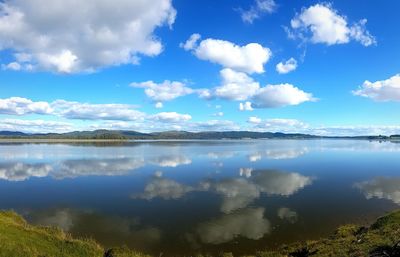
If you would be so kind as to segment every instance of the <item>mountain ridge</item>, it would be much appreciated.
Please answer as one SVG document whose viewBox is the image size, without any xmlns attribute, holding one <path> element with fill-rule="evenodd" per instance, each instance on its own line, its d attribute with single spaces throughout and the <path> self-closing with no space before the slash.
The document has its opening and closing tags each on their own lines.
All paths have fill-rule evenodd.
<svg viewBox="0 0 400 257">
<path fill-rule="evenodd" d="M 400 139 L 400 135 L 382 136 L 383 135 L 369 136 L 322 136 L 300 133 L 265 132 L 245 131 L 205 131 L 199 132 L 177 131 L 173 130 L 169 131 L 145 133 L 132 130 L 111 130 L 99 129 L 101 130 L 85 131 L 77 131 L 62 133 L 26 133 L 18 131 L 0 131 L 0 138 L 7 139 L 91 139 L 128 140 L 138 139 L 136 140 L 179 139 L 216 139 L 214 140 L 221 139 L 307 139 L 330 138 L 343 138 L 362 139 L 377 140 Z"/>
</svg>

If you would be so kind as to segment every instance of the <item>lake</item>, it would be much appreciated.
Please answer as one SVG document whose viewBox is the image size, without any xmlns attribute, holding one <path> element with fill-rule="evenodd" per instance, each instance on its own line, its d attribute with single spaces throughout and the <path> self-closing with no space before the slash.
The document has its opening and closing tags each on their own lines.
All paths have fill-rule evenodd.
<svg viewBox="0 0 400 257">
<path fill-rule="evenodd" d="M 114 143 L 38 144 L 0 143 L 0 209 L 14 209 L 33 224 L 58 226 L 75 236 L 93 238 L 106 247 L 125 245 L 147 253 L 166 256 L 187 256 L 194 252 L 213 253 L 228 251 L 239 254 L 253 253 L 257 250 L 276 247 L 284 243 L 307 239 L 314 239 L 331 234 L 337 226 L 348 223 L 367 224 L 386 212 L 399 208 L 400 200 L 400 144 L 393 142 L 385 142 L 357 140 L 220 140 L 216 141 L 151 141 Z"/>
</svg>

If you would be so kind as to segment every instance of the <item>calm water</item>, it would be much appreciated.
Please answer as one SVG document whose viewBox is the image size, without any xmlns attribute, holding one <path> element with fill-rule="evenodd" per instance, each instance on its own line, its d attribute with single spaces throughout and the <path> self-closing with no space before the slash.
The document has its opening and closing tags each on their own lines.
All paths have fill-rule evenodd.
<svg viewBox="0 0 400 257">
<path fill-rule="evenodd" d="M 380 142 L 333 140 L 250 140 L 246 141 L 217 141 L 149 142 L 114 144 L 0 144 L 0 208 L 16 210 L 32 223 L 46 225 L 56 225 L 77 236 L 91 237 L 108 247 L 124 244 L 136 249 L 157 255 L 163 251 L 163 256 L 183 256 L 195 252 L 210 252 L 231 251 L 237 253 L 248 253 L 297 240 L 316 238 L 330 234 L 338 225 L 351 222 L 368 223 L 385 212 L 398 208 L 400 203 L 400 145 L 392 142 Z"/>
</svg>

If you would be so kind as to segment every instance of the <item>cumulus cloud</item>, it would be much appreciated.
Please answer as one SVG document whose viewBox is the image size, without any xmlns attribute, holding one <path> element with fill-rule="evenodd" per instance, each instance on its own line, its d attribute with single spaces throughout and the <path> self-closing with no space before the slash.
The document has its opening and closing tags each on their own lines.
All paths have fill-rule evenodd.
<svg viewBox="0 0 400 257">
<path fill-rule="evenodd" d="M 240 103 L 239 104 L 239 110 L 242 111 L 252 111 L 254 110 L 251 105 L 251 102 L 247 101 L 248 102 Z"/>
<path fill-rule="evenodd" d="M 155 104 L 155 108 L 159 109 L 163 108 L 163 103 L 162 102 L 158 102 Z"/>
<path fill-rule="evenodd" d="M 13 131 L 17 131 L 29 133 L 46 133 L 57 132 L 61 133 L 70 131 L 73 127 L 72 123 L 54 121 L 40 120 L 32 120 L 10 119 L 2 119 L 0 122 L 0 130 Z"/>
<path fill-rule="evenodd" d="M 240 10 L 242 20 L 246 23 L 253 24 L 254 20 L 258 19 L 264 14 L 269 14 L 275 12 L 277 8 L 277 5 L 274 0 L 255 0 L 255 3 L 247 10 Z"/>
<path fill-rule="evenodd" d="M 184 83 L 176 81 L 171 81 L 167 80 L 161 83 L 156 83 L 152 81 L 143 82 L 139 83 L 131 83 L 130 86 L 138 88 L 145 88 L 145 94 L 152 100 L 156 102 L 161 102 L 170 101 L 179 97 L 194 93 L 195 91 L 184 84 Z"/>
<path fill-rule="evenodd" d="M 280 84 L 276 85 L 267 85 L 266 87 L 260 88 L 257 92 L 252 98 L 252 102 L 254 103 L 254 107 L 259 108 L 273 108 L 282 107 L 290 105 L 298 105 L 305 102 L 312 101 L 316 100 L 311 93 L 307 93 L 291 84 Z"/>
<path fill-rule="evenodd" d="M 163 47 L 160 41 L 154 34 L 154 30 L 165 25 L 171 26 L 174 22 L 176 13 L 171 0 L 140 1 L 136 0 L 98 1 L 94 0 L 82 1 L 75 0 L 71 1 L 55 0 L 50 2 L 43 0 L 27 0 L 25 1 L 7 1 L 0 4 L 0 50 L 10 50 L 15 56 L 14 62 L 19 63 L 21 67 L 32 67 L 36 70 L 47 70 L 64 73 L 87 71 L 93 71 L 99 68 L 114 65 L 137 63 L 140 55 L 151 56 L 157 55 L 162 51 Z"/>
<path fill-rule="evenodd" d="M 256 117 L 250 117 L 247 122 L 254 124 L 254 128 L 258 130 L 273 132 L 290 132 L 303 131 L 309 127 L 309 125 L 301 121 L 294 119 L 270 119 L 262 120 Z"/>
<path fill-rule="evenodd" d="M 201 37 L 201 35 L 197 33 L 193 33 L 185 43 L 180 43 L 180 47 L 188 51 L 193 49 L 198 46 L 197 45 L 197 44 Z"/>
<path fill-rule="evenodd" d="M 17 62 L 11 62 L 7 64 L 3 64 L 1 65 L 3 70 L 9 70 L 18 71 L 22 69 L 23 67 Z"/>
<path fill-rule="evenodd" d="M 291 84 L 286 84 L 268 85 L 261 88 L 259 83 L 245 73 L 226 68 L 220 71 L 222 82 L 220 86 L 206 91 L 207 98 L 212 98 L 214 97 L 228 100 L 239 101 L 250 100 L 239 104 L 239 110 L 243 111 L 247 110 L 250 111 L 254 108 L 275 108 L 299 104 L 310 101 L 316 101 L 312 94 L 304 91 Z"/>
<path fill-rule="evenodd" d="M 307 8 L 303 8 L 301 12 L 294 17 L 291 21 L 291 30 L 287 29 L 290 38 L 298 38 L 315 43 L 323 43 L 329 45 L 340 44 L 344 44 L 354 40 L 360 42 L 363 46 L 368 46 L 376 44 L 375 38 L 366 30 L 365 25 L 368 20 L 364 19 L 352 25 L 349 25 L 346 17 L 340 14 L 329 4 L 317 4 Z"/>
<path fill-rule="evenodd" d="M 250 239 L 256 240 L 261 238 L 271 230 L 270 222 L 264 218 L 264 208 L 250 208 L 239 211 L 235 213 L 227 214 L 219 218 L 200 224 L 197 229 L 197 234 L 203 243 L 212 244 L 219 244 L 228 242 L 239 236 Z"/>
<path fill-rule="evenodd" d="M 12 97 L 10 98 L 0 99 L 0 114 L 17 115 L 37 114 L 46 115 L 55 115 L 71 119 L 96 120 L 137 120 L 142 118 L 146 115 L 139 111 L 135 110 L 136 106 L 135 105 L 121 104 L 95 104 L 75 102 L 73 101 L 58 100 L 51 102 L 47 102 L 39 101 L 35 102 L 29 99 L 18 97 Z"/>
<path fill-rule="evenodd" d="M 355 186 L 361 190 L 364 194 L 367 199 L 375 198 L 382 199 L 387 199 L 395 203 L 400 205 L 400 178 L 379 177 L 372 180 L 356 183 Z"/>
<path fill-rule="evenodd" d="M 368 80 L 364 82 L 362 86 L 359 87 L 359 89 L 352 92 L 355 95 L 364 97 L 369 98 L 375 101 L 400 101 L 400 74 L 397 74 L 386 80 L 377 81 L 373 82 L 368 81 Z"/>
<path fill-rule="evenodd" d="M 144 113 L 134 109 L 137 107 L 133 105 L 123 104 L 94 104 L 74 102 L 62 100 L 57 100 L 51 103 L 51 105 L 54 110 L 53 114 L 58 115 L 70 119 L 93 120 L 126 120 L 124 121 L 144 119 L 145 115 Z"/>
<path fill-rule="evenodd" d="M 151 119 L 153 119 L 157 121 L 174 123 L 187 121 L 191 120 L 192 117 L 190 115 L 186 114 L 181 114 L 174 112 L 162 112 L 151 116 Z"/>
<path fill-rule="evenodd" d="M 248 118 L 248 122 L 254 124 L 260 124 L 262 120 L 259 118 L 255 116 L 252 116 Z"/>
<path fill-rule="evenodd" d="M 37 114 L 48 114 L 52 112 L 53 111 L 49 103 L 45 102 L 40 102 L 42 101 L 36 102 L 32 101 L 32 100 L 20 97 L 10 97 L 12 98 L 0 99 L 0 114 L 16 115 Z"/>
<path fill-rule="evenodd" d="M 220 74 L 222 79 L 222 85 L 214 89 L 214 96 L 224 99 L 242 101 L 240 100 L 245 100 L 254 95 L 260 89 L 259 83 L 254 81 L 251 77 L 242 72 L 238 72 L 231 69 L 226 68 L 226 69 L 221 70 Z"/>
<path fill-rule="evenodd" d="M 235 130 L 239 130 L 240 126 L 234 122 L 229 120 L 207 120 L 209 121 L 199 122 L 195 122 L 188 124 L 188 126 L 189 130 L 194 131 L 222 131 Z"/>
<path fill-rule="evenodd" d="M 225 68 L 229 68 L 238 71 L 249 73 L 264 73 L 264 64 L 268 62 L 272 54 L 269 48 L 264 47 L 257 43 L 250 43 L 244 46 L 240 46 L 228 41 L 220 40 L 211 38 L 203 40 L 197 44 L 198 43 L 193 43 L 193 38 L 197 39 L 195 42 L 200 38 L 194 37 L 193 34 L 185 44 L 193 48 L 189 48 L 185 50 L 192 50 L 193 53 L 197 58 L 219 64 Z"/>
<path fill-rule="evenodd" d="M 294 58 L 290 58 L 290 59 L 283 63 L 283 62 L 278 63 L 276 66 L 276 71 L 281 74 L 285 74 L 295 70 L 297 67 L 297 62 Z"/>
</svg>

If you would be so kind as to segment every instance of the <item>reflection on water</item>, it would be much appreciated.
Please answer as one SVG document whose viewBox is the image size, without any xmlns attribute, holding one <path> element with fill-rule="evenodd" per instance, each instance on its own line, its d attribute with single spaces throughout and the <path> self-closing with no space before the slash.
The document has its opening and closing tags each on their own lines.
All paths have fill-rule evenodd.
<svg viewBox="0 0 400 257">
<path fill-rule="evenodd" d="M 270 223 L 267 219 L 264 218 L 264 208 L 250 208 L 241 210 L 235 213 L 223 215 L 210 221 L 205 222 L 199 225 L 196 231 L 198 236 L 203 243 L 214 244 L 219 244 L 231 241 L 233 239 L 239 236 L 250 239 L 256 240 L 262 238 L 265 234 L 269 233 L 271 228 Z"/>
<path fill-rule="evenodd" d="M 161 232 L 158 228 L 143 225 L 138 217 L 105 216 L 90 210 L 57 209 L 54 209 L 41 212 L 32 213 L 30 217 L 33 222 L 38 224 L 56 226 L 60 227 L 66 231 L 79 234 L 91 233 L 95 234 L 97 238 L 101 239 L 112 240 L 110 243 L 113 245 L 118 245 L 122 242 L 130 242 L 137 247 L 148 246 L 152 246 L 158 243 L 161 237 Z"/>
<path fill-rule="evenodd" d="M 387 199 L 392 201 L 395 203 L 400 205 L 400 178 L 391 178 L 379 177 L 371 180 L 358 183 L 355 184 L 364 194 L 367 199 L 370 199 L 375 197 L 381 199 Z"/>
<path fill-rule="evenodd" d="M 162 252 L 164 256 L 179 256 L 194 252 L 211 253 L 230 251 L 237 253 L 253 253 L 258 249 L 263 249 L 292 241 L 316 238 L 330 234 L 337 225 L 351 222 L 366 223 L 388 211 L 397 208 L 400 203 L 399 144 L 358 140 L 222 140 L 218 141 L 130 142 L 110 145 L 76 144 L 0 144 L 0 208 L 13 209 L 25 216 L 29 221 L 37 224 L 58 226 L 74 235 L 94 238 L 106 246 L 126 245 L 139 250 L 158 255 Z"/>
</svg>

